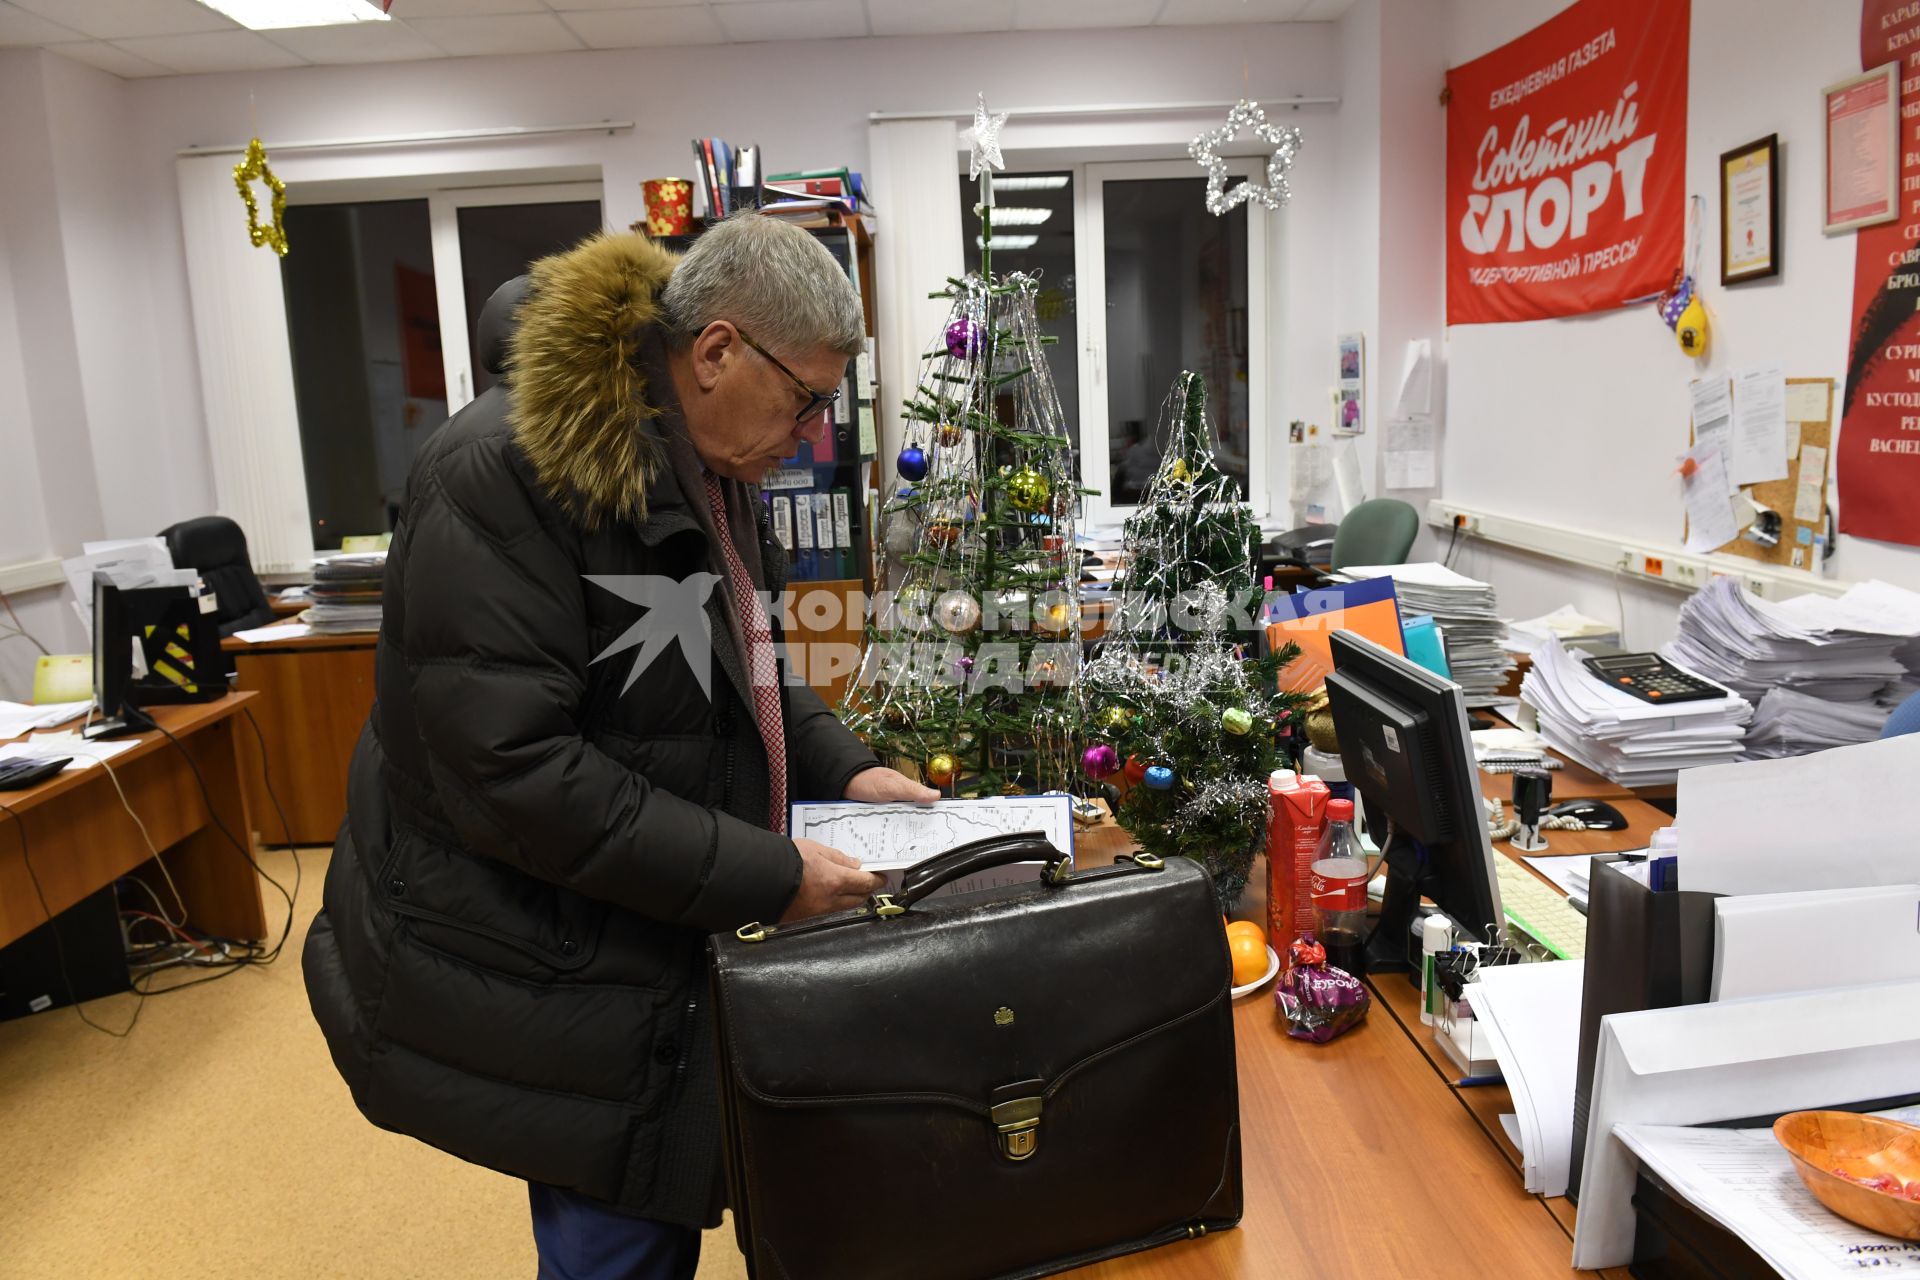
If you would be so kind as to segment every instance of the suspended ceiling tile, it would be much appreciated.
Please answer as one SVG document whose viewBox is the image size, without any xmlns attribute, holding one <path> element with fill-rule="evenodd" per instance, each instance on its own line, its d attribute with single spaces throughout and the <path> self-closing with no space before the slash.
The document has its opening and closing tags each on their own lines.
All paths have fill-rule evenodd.
<svg viewBox="0 0 1920 1280">
<path fill-rule="evenodd" d="M 433 44 L 455 56 L 476 56 L 558 51 L 580 49 L 584 44 L 553 13 L 500 15 L 415 19 L 408 24 Z"/>
<path fill-rule="evenodd" d="M 1065 29 L 1139 26 L 1152 23 L 1161 10 L 1164 0 L 1017 0 L 1014 26 L 1018 29 Z"/>
<path fill-rule="evenodd" d="M 325 64 L 350 64 L 367 62 L 421 60 L 441 57 L 442 51 L 417 32 L 401 22 L 363 22 L 330 26 L 280 29 L 262 34 L 273 43 L 310 62 Z"/>
<path fill-rule="evenodd" d="M 48 52 L 76 61 L 125 79 L 153 77 L 169 74 L 167 69 L 103 41 L 83 41 L 48 45 Z"/>
<path fill-rule="evenodd" d="M 645 48 L 725 43 L 727 36 L 711 10 L 701 5 L 681 5 L 676 7 L 590 11 L 566 11 L 559 16 L 587 45 L 596 48 Z"/>
<path fill-rule="evenodd" d="M 968 3 L 948 3 L 941 0 L 866 0 L 873 34 L 880 36 L 961 33 L 1011 30 L 1013 24 L 1013 0 L 972 0 Z"/>
<path fill-rule="evenodd" d="M 200 34 L 145 37 L 115 41 L 116 47 L 175 72 L 189 74 L 272 69 L 305 65 L 302 59 L 250 31 L 236 30 Z"/>
<path fill-rule="evenodd" d="M 777 0 L 770 3 L 731 3 L 716 5 L 713 11 L 727 33 L 735 42 L 860 37 L 868 35 L 866 16 L 860 0 Z"/>
<path fill-rule="evenodd" d="M 221 14 L 193 0 L 11 0 L 19 8 L 30 11 L 92 38 L 113 39 L 220 31 L 237 32 L 242 28 Z"/>
<path fill-rule="evenodd" d="M 74 41 L 81 38 L 82 33 L 33 13 L 0 1 L 0 46 L 39 45 L 62 41 Z"/>
</svg>

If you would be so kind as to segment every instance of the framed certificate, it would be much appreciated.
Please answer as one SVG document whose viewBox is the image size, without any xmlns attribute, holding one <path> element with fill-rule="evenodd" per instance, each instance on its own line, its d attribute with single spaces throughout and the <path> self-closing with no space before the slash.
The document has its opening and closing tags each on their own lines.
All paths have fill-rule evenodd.
<svg viewBox="0 0 1920 1280">
<path fill-rule="evenodd" d="M 1778 275 L 1780 270 L 1777 229 L 1778 205 L 1777 134 L 1768 136 L 1720 156 L 1721 233 L 1720 283 L 1731 285 Z"/>
<path fill-rule="evenodd" d="M 1830 234 L 1891 221 L 1897 216 L 1898 158 L 1897 150 L 1898 62 L 1829 86 L 1823 91 L 1826 122 L 1826 157 L 1824 230 Z"/>
</svg>

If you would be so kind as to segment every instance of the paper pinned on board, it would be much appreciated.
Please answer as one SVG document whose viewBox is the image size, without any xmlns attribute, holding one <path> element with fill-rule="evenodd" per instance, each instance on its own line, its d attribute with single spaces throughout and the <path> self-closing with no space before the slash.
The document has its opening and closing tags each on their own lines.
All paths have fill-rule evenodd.
<svg viewBox="0 0 1920 1280">
<path fill-rule="evenodd" d="M 1730 480 L 1739 485 L 1783 479 L 1788 475 L 1786 439 L 1786 383 L 1783 369 L 1777 362 L 1735 373 L 1733 434 L 1729 459 Z"/>
<path fill-rule="evenodd" d="M 1805 445 L 1800 452 L 1800 466 L 1793 518 L 1801 523 L 1818 523 L 1823 515 L 1822 491 L 1827 467 L 1827 450 L 1821 446 Z"/>
<path fill-rule="evenodd" d="M 1696 552 L 1713 551 L 1738 536 L 1739 528 L 1729 496 L 1726 460 L 1718 440 L 1695 444 L 1684 457 L 1694 464 L 1692 472 L 1683 477 L 1683 494 L 1688 523 L 1686 550 Z"/>
<path fill-rule="evenodd" d="M 1788 422 L 1794 424 L 1809 422 L 1822 423 L 1828 419 L 1828 402 L 1829 388 L 1824 381 L 1790 383 L 1785 389 L 1785 409 Z"/>
<path fill-rule="evenodd" d="M 1437 484 L 1437 470 L 1434 443 L 1435 430 L 1431 417 L 1421 416 L 1391 418 L 1386 425 L 1385 487 L 1389 489 L 1407 489 L 1430 488 Z"/>
<path fill-rule="evenodd" d="M 1430 341 L 1425 339 L 1409 341 L 1403 368 L 1400 391 L 1395 413 L 1402 418 L 1418 415 L 1432 415 L 1432 365 Z"/>
<path fill-rule="evenodd" d="M 1351 511 L 1367 498 L 1357 450 L 1350 441 L 1340 441 L 1335 445 L 1334 474 L 1343 511 Z"/>
<path fill-rule="evenodd" d="M 1717 444 L 1724 455 L 1731 451 L 1732 400 L 1728 380 L 1724 377 L 1697 379 L 1690 386 L 1691 409 L 1694 434 L 1694 445 Z"/>
</svg>

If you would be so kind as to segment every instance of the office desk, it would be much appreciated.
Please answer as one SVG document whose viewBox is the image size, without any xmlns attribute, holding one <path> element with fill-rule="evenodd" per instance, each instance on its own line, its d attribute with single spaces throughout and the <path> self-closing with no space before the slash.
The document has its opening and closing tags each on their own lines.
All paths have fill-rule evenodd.
<svg viewBox="0 0 1920 1280">
<path fill-rule="evenodd" d="M 1325 1046 L 1290 1040 L 1279 1025 L 1271 986 L 1239 1002 L 1235 1012 L 1246 1203 L 1241 1227 L 1073 1272 L 1090 1280 L 1219 1280 L 1223 1277 L 1417 1277 L 1421 1280 L 1458 1280 L 1567 1275 L 1571 1250 L 1569 1229 L 1538 1198 L 1528 1195 L 1496 1147 L 1487 1141 L 1389 1011 L 1377 1007 L 1360 1027 Z M 1109 823 L 1076 834 L 1076 861 L 1082 866 L 1102 865 L 1132 846 L 1125 833 Z M 1262 864 L 1235 914 L 1249 919 L 1263 916 L 1265 872 Z"/>
<path fill-rule="evenodd" d="M 1637 788 L 1631 788 L 1608 779 L 1562 753 L 1549 748 L 1549 754 L 1563 762 L 1563 768 L 1552 771 L 1552 796 L 1554 801 L 1579 798 L 1601 799 L 1611 802 L 1619 798 L 1636 798 L 1642 800 L 1670 800 L 1677 792 L 1674 784 Z M 1511 775 L 1480 771 L 1482 795 L 1508 802 L 1512 794 Z M 1511 722 L 1496 712 L 1475 712 L 1490 718 L 1500 727 L 1511 727 Z"/>
<path fill-rule="evenodd" d="M 231 638 L 221 644 L 236 666 L 236 688 L 255 692 L 254 713 L 264 740 L 273 792 L 285 813 L 294 844 L 332 844 L 345 813 L 347 772 L 355 744 L 374 704 L 376 632 L 341 635 L 310 635 L 251 644 Z M 244 776 L 254 823 L 264 838 L 275 843 L 286 839 L 260 767 L 260 746 L 249 729 L 243 734 Z"/>
<path fill-rule="evenodd" d="M 242 691 L 205 704 L 150 708 L 153 718 L 174 735 L 198 768 L 212 801 L 211 812 L 183 752 L 156 730 L 140 735 L 135 746 L 107 760 L 186 901 L 187 923 L 202 932 L 237 939 L 260 939 L 266 932 L 259 882 L 253 866 L 221 833 L 215 819 L 243 843 L 250 838 L 251 826 L 241 771 L 240 735 L 252 736 L 237 714 L 256 697 Z M 161 895 L 168 892 L 134 823 L 123 808 L 102 765 L 62 773 L 34 788 L 0 793 L 0 799 L 22 820 L 33 877 L 23 857 L 19 830 L 0 830 L 0 946 L 12 941 L 120 877 L 137 873 Z M 16 827 L 14 821 L 0 812 L 0 828 Z M 34 887 L 34 876 L 46 901 L 44 910 Z"/>
</svg>

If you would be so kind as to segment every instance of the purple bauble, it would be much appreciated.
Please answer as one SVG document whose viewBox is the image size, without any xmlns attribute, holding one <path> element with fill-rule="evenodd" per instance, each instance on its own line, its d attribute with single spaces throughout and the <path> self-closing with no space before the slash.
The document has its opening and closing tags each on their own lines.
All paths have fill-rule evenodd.
<svg viewBox="0 0 1920 1280">
<path fill-rule="evenodd" d="M 1096 779 L 1103 779 L 1112 775 L 1119 769 L 1120 763 L 1116 750 L 1110 745 L 1102 743 L 1088 747 L 1083 754 L 1082 764 L 1084 772 L 1090 777 Z"/>
<path fill-rule="evenodd" d="M 955 359 L 971 358 L 983 351 L 985 334 L 983 327 L 979 321 L 968 317 L 961 317 L 950 322 L 945 331 L 945 342 L 948 353 Z"/>
<path fill-rule="evenodd" d="M 1692 299 L 1694 288 L 1693 279 L 1689 276 L 1684 278 L 1669 293 L 1661 298 L 1658 305 L 1659 313 L 1670 329 L 1676 328 L 1679 319 Z"/>
</svg>

